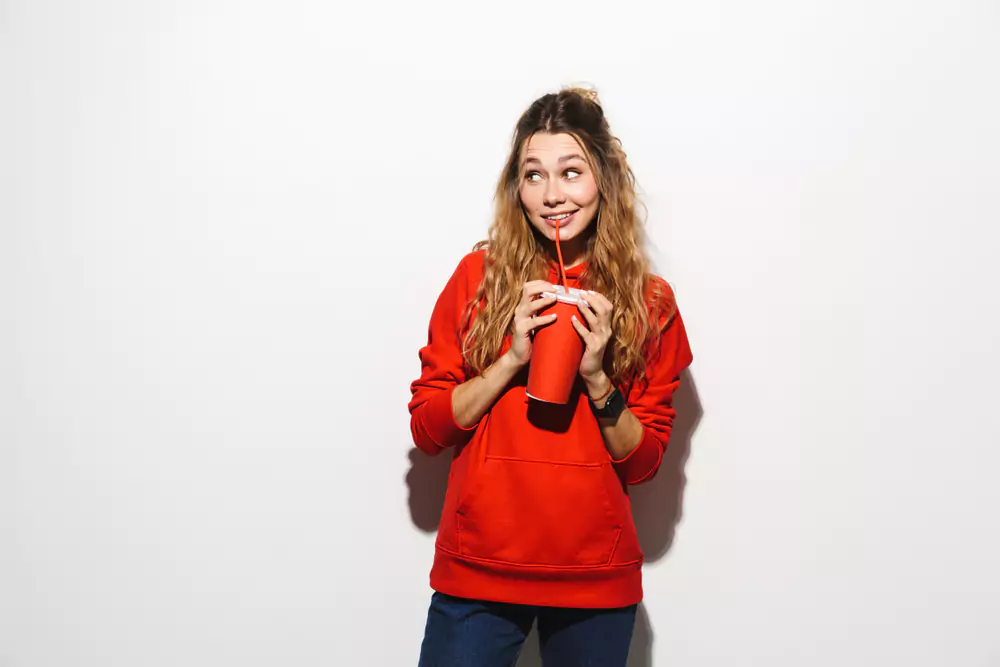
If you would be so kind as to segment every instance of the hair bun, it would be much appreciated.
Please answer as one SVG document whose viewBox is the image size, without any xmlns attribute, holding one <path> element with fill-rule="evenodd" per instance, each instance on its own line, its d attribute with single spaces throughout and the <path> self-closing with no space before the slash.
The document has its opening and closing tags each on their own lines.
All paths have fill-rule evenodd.
<svg viewBox="0 0 1000 667">
<path fill-rule="evenodd" d="M 597 91 L 592 85 L 584 83 L 575 83 L 564 87 L 562 90 L 563 93 L 574 94 L 584 98 L 601 107 L 601 103 Z"/>
</svg>

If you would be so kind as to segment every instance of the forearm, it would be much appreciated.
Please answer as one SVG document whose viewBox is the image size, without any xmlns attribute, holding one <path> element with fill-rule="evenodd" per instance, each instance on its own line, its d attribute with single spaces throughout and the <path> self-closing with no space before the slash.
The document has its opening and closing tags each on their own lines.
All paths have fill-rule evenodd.
<svg viewBox="0 0 1000 667">
<path fill-rule="evenodd" d="M 519 371 L 521 367 L 506 353 L 480 375 L 470 379 L 455 388 L 452 394 L 452 408 L 455 421 L 464 428 L 468 428 L 480 420 L 498 398 L 501 393 Z"/>
<path fill-rule="evenodd" d="M 643 436 L 643 425 L 635 415 L 627 407 L 621 413 L 616 420 L 600 419 L 598 421 L 605 444 L 612 458 L 617 461 L 623 459 L 639 445 Z M 589 396 L 593 399 L 601 398 L 594 403 L 599 408 L 603 407 L 611 384 L 610 379 L 602 372 L 598 377 L 589 379 L 585 378 L 585 382 Z"/>
</svg>

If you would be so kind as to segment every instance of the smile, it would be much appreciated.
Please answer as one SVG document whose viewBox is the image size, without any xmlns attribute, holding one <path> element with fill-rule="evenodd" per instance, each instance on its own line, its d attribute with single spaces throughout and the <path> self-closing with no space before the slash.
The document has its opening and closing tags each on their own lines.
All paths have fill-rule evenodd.
<svg viewBox="0 0 1000 667">
<path fill-rule="evenodd" d="M 549 216 L 549 215 L 542 216 L 545 221 L 552 227 L 556 227 L 556 223 L 558 222 L 559 227 L 563 227 L 572 221 L 577 211 L 553 215 Z"/>
</svg>

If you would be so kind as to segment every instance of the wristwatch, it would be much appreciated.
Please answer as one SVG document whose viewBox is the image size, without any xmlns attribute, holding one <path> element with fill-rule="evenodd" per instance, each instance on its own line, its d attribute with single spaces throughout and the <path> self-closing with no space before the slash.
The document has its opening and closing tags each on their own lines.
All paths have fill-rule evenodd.
<svg viewBox="0 0 1000 667">
<path fill-rule="evenodd" d="M 597 408 L 593 400 L 588 398 L 593 413 L 599 418 L 617 419 L 619 415 L 623 412 L 626 406 L 626 402 L 624 397 L 617 387 L 613 387 L 602 408 Z"/>
</svg>

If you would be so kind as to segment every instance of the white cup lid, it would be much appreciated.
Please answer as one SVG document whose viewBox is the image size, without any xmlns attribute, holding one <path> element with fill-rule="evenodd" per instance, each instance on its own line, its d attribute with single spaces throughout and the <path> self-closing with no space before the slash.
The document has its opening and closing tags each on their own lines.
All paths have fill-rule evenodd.
<svg viewBox="0 0 1000 667">
<path fill-rule="evenodd" d="M 584 300 L 583 295 L 584 290 L 573 288 L 569 288 L 568 291 L 561 285 L 557 285 L 554 293 L 558 301 L 574 305 L 578 305 L 580 301 Z"/>
</svg>

